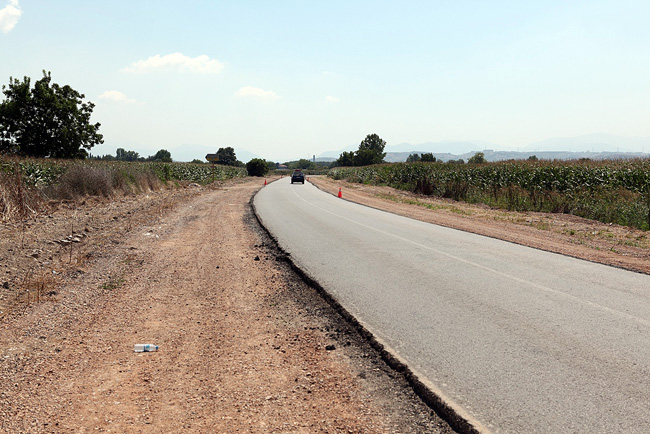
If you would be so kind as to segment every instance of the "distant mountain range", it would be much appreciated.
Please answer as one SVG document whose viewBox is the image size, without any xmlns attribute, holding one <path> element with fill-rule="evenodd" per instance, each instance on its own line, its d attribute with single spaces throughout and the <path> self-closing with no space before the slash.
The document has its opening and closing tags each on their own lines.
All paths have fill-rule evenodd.
<svg viewBox="0 0 650 434">
<path fill-rule="evenodd" d="M 429 142 L 417 144 L 403 143 L 386 146 L 386 162 L 405 162 L 410 154 L 433 153 L 436 158 L 443 161 L 462 159 L 466 160 L 478 152 L 483 152 L 487 161 L 499 161 L 511 159 L 525 159 L 532 155 L 542 159 L 576 159 L 580 158 L 601 159 L 650 157 L 650 137 L 633 138 L 603 134 L 593 134 L 567 138 L 552 138 L 512 149 L 493 143 L 482 141 L 449 141 Z M 211 146 L 191 144 L 169 148 L 175 161 L 189 161 L 194 158 L 202 160 L 207 153 L 215 153 L 217 149 Z M 343 151 L 354 151 L 358 149 L 358 144 L 352 144 L 339 150 L 324 152 L 316 157 L 316 161 L 335 161 Z M 244 149 L 235 148 L 237 159 L 243 162 L 249 161 L 253 158 L 262 158 L 257 155 Z"/>
<path fill-rule="evenodd" d="M 522 148 L 525 151 L 559 151 L 582 152 L 588 151 L 595 152 L 650 152 L 650 137 L 633 138 L 604 134 L 592 134 L 568 138 L 554 138 L 534 143 Z"/>
<path fill-rule="evenodd" d="M 407 143 L 386 146 L 385 150 L 387 154 L 385 160 L 389 162 L 398 162 L 405 161 L 410 154 L 433 153 L 436 158 L 443 161 L 462 159 L 466 160 L 478 152 L 483 152 L 487 161 L 499 161 L 513 159 L 526 159 L 532 155 L 540 159 L 576 159 L 581 158 L 600 159 L 645 158 L 650 157 L 650 137 L 644 138 L 632 138 L 603 134 L 593 134 L 568 138 L 554 138 L 530 144 L 515 150 L 497 150 L 505 148 L 497 144 L 481 141 L 452 141 L 428 142 L 414 145 Z M 359 147 L 351 145 L 341 150 L 323 153 L 316 158 L 317 161 L 332 161 L 338 158 L 343 151 L 354 151 Z"/>
<path fill-rule="evenodd" d="M 542 159 L 549 160 L 569 160 L 585 158 L 594 160 L 615 159 L 649 158 L 650 154 L 646 153 L 626 152 L 589 152 L 553 151 L 529 152 L 507 151 L 496 151 L 487 149 L 479 152 L 483 152 L 486 161 L 490 162 L 510 160 L 518 160 L 527 159 L 532 156 Z M 462 154 L 438 153 L 432 153 L 437 160 L 444 161 L 463 159 L 465 162 L 477 153 L 477 151 L 473 151 Z M 412 152 L 391 152 L 386 154 L 385 162 L 404 162 Z"/>
</svg>

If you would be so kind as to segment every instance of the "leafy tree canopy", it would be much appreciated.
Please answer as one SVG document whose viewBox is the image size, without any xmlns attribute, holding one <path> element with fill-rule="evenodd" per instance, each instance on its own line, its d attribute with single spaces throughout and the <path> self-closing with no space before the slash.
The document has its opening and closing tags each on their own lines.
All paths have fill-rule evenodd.
<svg viewBox="0 0 650 434">
<path fill-rule="evenodd" d="M 485 157 L 483 152 L 477 152 L 476 154 L 468 159 L 468 163 L 471 164 L 477 164 L 486 163 L 487 161 Z"/>
<path fill-rule="evenodd" d="M 423 153 L 421 156 L 421 161 L 424 162 L 435 162 L 437 161 L 436 157 L 434 157 L 433 153 Z"/>
<path fill-rule="evenodd" d="M 172 162 L 172 158 L 170 152 L 164 149 L 160 149 L 155 155 L 147 157 L 146 161 L 161 162 Z"/>
<path fill-rule="evenodd" d="M 265 175 L 269 170 L 268 164 L 265 160 L 258 158 L 254 158 L 249 161 L 246 165 L 247 171 L 249 176 L 258 176 L 260 177 Z"/>
<path fill-rule="evenodd" d="M 61 158 L 84 158 L 88 156 L 88 152 L 94 145 L 103 143 L 103 136 L 98 133 L 100 123 L 91 124 L 90 119 L 94 106 L 92 102 L 83 103 L 84 96 L 68 85 L 62 86 L 52 82 L 51 73 L 43 71 L 43 78 L 35 82 L 32 90 L 31 80 L 28 76 L 21 81 L 10 77 L 10 84 L 1 86 L 5 97 L 0 106 L 0 153 L 13 153 L 27 156 Z"/>
<path fill-rule="evenodd" d="M 371 149 L 360 149 L 356 151 L 354 160 L 355 166 L 366 166 L 376 164 L 383 162 L 383 157 L 378 156 L 376 152 Z"/>
<path fill-rule="evenodd" d="M 360 158 L 359 165 L 379 164 L 384 162 L 384 158 L 386 154 L 384 150 L 386 142 L 377 135 L 373 133 L 366 136 L 366 137 L 360 144 L 357 153 L 357 157 Z"/>
<path fill-rule="evenodd" d="M 380 138 L 377 134 L 373 133 L 374 134 L 368 134 L 360 144 L 359 146 L 359 150 L 371 150 L 379 154 L 383 153 L 386 143 L 383 139 Z"/>
<path fill-rule="evenodd" d="M 355 154 L 354 152 L 350 152 L 344 151 L 346 152 L 341 153 L 339 158 L 336 163 L 340 166 L 354 166 L 355 164 Z"/>
<path fill-rule="evenodd" d="M 224 148 L 219 148 L 216 154 L 219 159 L 216 164 L 232 166 L 237 166 L 241 164 L 237 159 L 235 153 L 234 148 L 230 147 Z"/>
<path fill-rule="evenodd" d="M 365 139 L 361 142 L 357 151 L 353 153 L 351 152 L 343 152 L 337 161 L 337 165 L 342 166 L 363 166 L 383 163 L 386 154 L 384 150 L 386 142 L 376 134 L 368 134 Z"/>
<path fill-rule="evenodd" d="M 406 162 L 417 162 L 421 160 L 421 158 L 419 154 L 415 153 L 416 154 L 410 154 L 407 158 Z"/>
<path fill-rule="evenodd" d="M 119 161 L 138 161 L 140 160 L 139 153 L 134 151 L 127 151 L 123 148 L 119 148 L 116 150 L 116 154 L 115 159 Z"/>
</svg>

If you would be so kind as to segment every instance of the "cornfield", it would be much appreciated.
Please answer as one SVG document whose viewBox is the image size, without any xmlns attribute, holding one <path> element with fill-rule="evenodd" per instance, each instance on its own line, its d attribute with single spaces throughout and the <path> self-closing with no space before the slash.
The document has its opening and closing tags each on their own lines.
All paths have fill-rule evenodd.
<svg viewBox="0 0 650 434">
<path fill-rule="evenodd" d="M 627 160 L 623 161 L 514 161 L 494 163 L 461 165 L 444 163 L 402 163 L 360 167 L 333 168 L 328 175 L 335 179 L 343 179 L 353 182 L 386 185 L 419 193 L 473 203 L 483 203 L 490 206 L 518 211 L 536 211 L 574 214 L 585 218 L 634 227 L 645 230 L 650 229 L 650 160 Z"/>
<path fill-rule="evenodd" d="M 0 157 L 0 221 L 6 221 L 22 218 L 37 211 L 47 199 L 74 199 L 88 195 L 110 197 L 117 192 L 130 194 L 159 188 L 164 184 L 184 181 L 205 184 L 215 181 L 247 176 L 246 168 L 186 163 L 153 163 L 80 160 L 28 159 Z"/>
<path fill-rule="evenodd" d="M 150 173 L 154 175 L 161 181 L 187 181 L 205 184 L 213 181 L 213 175 L 215 180 L 223 180 L 238 177 L 246 177 L 246 168 L 216 165 L 214 168 L 206 164 L 176 163 L 111 162 L 88 160 L 60 160 L 38 159 L 4 159 L 0 157 L 0 173 L 12 175 L 16 172 L 20 173 L 22 181 L 26 187 L 44 187 L 55 185 L 64 174 L 72 167 L 79 167 L 100 169 L 109 172 L 124 175 L 126 179 L 133 178 L 135 173 Z"/>
</svg>

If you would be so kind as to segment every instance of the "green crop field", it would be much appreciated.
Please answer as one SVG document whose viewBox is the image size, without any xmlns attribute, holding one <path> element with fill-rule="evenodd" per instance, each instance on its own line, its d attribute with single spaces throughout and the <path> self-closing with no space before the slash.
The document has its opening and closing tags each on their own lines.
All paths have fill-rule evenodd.
<svg viewBox="0 0 650 434">
<path fill-rule="evenodd" d="M 246 169 L 238 167 L 216 165 L 213 169 L 212 165 L 187 163 L 123 162 L 108 162 L 92 160 L 61 160 L 39 159 L 4 159 L 0 158 L 0 173 L 13 176 L 18 173 L 26 187 L 44 187 L 56 184 L 62 176 L 72 167 L 83 167 L 97 169 L 112 173 L 122 174 L 127 178 L 136 173 L 150 173 L 154 175 L 161 181 L 186 181 L 206 184 L 214 180 L 221 180 L 246 176 Z"/>
<path fill-rule="evenodd" d="M 329 176 L 335 179 L 343 179 L 353 182 L 386 185 L 419 193 L 473 203 L 483 203 L 489 206 L 519 211 L 536 211 L 574 214 L 585 218 L 639 228 L 645 230 L 650 229 L 650 160 L 627 160 L 623 161 L 515 161 L 479 164 L 419 163 L 400 163 L 361 167 L 344 167 L 331 169 Z"/>
<path fill-rule="evenodd" d="M 239 177 L 245 177 L 247 173 L 245 168 L 228 166 L 182 163 L 135 162 L 84 160 L 27 159 L 0 157 L 0 219 L 4 221 L 20 218 L 41 208 L 44 200 L 52 200 L 75 199 L 86 196 L 96 196 L 111 197 L 117 193 L 129 194 L 158 189 L 165 185 L 171 185 L 187 182 L 206 184 L 215 181 Z"/>
</svg>

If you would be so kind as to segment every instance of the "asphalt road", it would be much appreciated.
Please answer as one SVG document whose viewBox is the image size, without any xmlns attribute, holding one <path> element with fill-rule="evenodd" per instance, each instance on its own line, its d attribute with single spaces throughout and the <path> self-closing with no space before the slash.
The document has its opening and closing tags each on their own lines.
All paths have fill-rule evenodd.
<svg viewBox="0 0 650 434">
<path fill-rule="evenodd" d="M 433 386 L 452 404 L 478 425 L 497 433 L 650 433 L 650 276 L 634 273 L 405 218 L 348 202 L 323 192 L 309 183 L 291 185 L 287 177 L 264 187 L 253 200 L 260 219 L 297 264 Z"/>
</svg>

